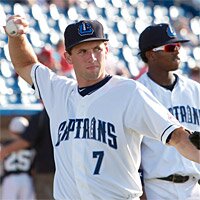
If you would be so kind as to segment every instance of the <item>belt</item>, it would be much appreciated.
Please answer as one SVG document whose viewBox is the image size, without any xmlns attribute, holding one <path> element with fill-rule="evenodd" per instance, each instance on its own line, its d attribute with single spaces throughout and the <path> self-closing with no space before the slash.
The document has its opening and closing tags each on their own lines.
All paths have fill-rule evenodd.
<svg viewBox="0 0 200 200">
<path fill-rule="evenodd" d="M 176 174 L 172 174 L 174 175 L 170 175 L 167 177 L 161 177 L 156 179 L 158 179 L 172 182 L 177 183 L 184 183 L 189 180 L 189 176 L 184 176 Z"/>
</svg>

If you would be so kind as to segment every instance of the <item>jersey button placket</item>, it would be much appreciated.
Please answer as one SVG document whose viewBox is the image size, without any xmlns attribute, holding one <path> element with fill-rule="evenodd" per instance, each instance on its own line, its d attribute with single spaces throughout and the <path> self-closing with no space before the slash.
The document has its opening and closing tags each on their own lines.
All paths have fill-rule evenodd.
<svg viewBox="0 0 200 200">
<path fill-rule="evenodd" d="M 82 184 L 87 180 L 87 175 L 85 171 L 86 166 L 87 167 L 84 162 L 85 148 L 85 144 L 86 144 L 82 138 L 81 140 L 81 135 L 82 133 L 81 131 L 80 138 L 80 139 L 74 139 L 73 144 L 72 154 L 73 160 L 73 165 L 76 166 L 72 168 L 77 170 L 74 170 L 74 174 L 78 190 L 81 197 L 81 199 L 86 199 L 88 200 L 92 198 L 89 198 L 90 194 L 89 193 L 89 188 L 87 184 L 87 183 Z M 77 108 L 76 117 L 79 119 L 83 119 L 83 121 L 85 117 L 85 113 L 87 113 L 87 107 L 85 102 L 81 100 L 77 106 Z M 83 126 L 81 123 L 81 127 Z M 78 167 L 78 171 L 77 169 Z"/>
</svg>

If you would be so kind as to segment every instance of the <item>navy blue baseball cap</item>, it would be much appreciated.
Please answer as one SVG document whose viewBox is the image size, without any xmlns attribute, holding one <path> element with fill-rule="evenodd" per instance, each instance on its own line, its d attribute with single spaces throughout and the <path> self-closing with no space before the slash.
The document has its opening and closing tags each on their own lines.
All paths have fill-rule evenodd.
<svg viewBox="0 0 200 200">
<path fill-rule="evenodd" d="M 162 46 L 167 44 L 176 43 L 182 43 L 190 41 L 186 39 L 182 39 L 178 38 L 175 32 L 169 24 L 165 23 L 159 23 L 161 24 L 152 25 L 148 26 L 140 35 L 139 40 L 139 45 L 140 53 L 145 52 L 154 48 Z"/>
<path fill-rule="evenodd" d="M 65 42 L 65 46 L 66 50 L 68 50 L 77 45 L 84 42 L 93 41 L 107 41 L 109 40 L 105 37 L 103 27 L 101 23 L 96 20 L 83 20 L 76 23 L 71 24 L 66 27 L 64 34 Z"/>
</svg>

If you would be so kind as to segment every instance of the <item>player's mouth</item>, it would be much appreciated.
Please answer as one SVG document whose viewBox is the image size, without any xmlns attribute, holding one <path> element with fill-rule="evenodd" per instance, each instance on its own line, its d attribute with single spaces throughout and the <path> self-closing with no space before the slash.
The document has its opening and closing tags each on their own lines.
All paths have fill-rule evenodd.
<svg viewBox="0 0 200 200">
<path fill-rule="evenodd" d="M 89 66 L 85 69 L 90 70 L 92 71 L 97 69 L 98 67 L 95 65 L 91 65 L 93 66 Z"/>
<path fill-rule="evenodd" d="M 174 56 L 176 57 L 173 57 L 173 61 L 178 61 L 179 63 L 180 59 L 178 56 Z"/>
</svg>

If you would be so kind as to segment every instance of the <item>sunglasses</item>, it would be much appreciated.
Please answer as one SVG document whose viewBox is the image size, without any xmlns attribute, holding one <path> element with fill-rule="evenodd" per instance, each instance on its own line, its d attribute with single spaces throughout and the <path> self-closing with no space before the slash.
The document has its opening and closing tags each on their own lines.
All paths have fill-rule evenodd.
<svg viewBox="0 0 200 200">
<path fill-rule="evenodd" d="M 155 52 L 158 51 L 173 52 L 178 51 L 180 48 L 180 44 L 179 43 L 175 43 L 173 44 L 169 44 L 159 47 L 153 49 L 151 50 Z"/>
</svg>

